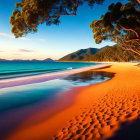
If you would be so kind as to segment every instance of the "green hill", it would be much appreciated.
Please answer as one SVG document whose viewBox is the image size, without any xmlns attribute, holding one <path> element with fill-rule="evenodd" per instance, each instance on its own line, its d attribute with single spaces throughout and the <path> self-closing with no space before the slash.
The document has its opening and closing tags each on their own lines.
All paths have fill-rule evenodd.
<svg viewBox="0 0 140 140">
<path fill-rule="evenodd" d="M 112 61 L 121 62 L 136 61 L 140 61 L 140 56 L 135 54 L 136 53 L 130 52 L 132 51 L 124 50 L 123 48 L 116 45 L 112 46 L 106 46 L 100 49 L 94 48 L 82 49 L 75 52 L 67 55 L 57 61 L 60 61 L 89 61 L 99 61 L 97 62 L 106 61 Z"/>
<path fill-rule="evenodd" d="M 88 57 L 89 57 L 95 54 L 100 51 L 100 49 L 94 48 L 90 48 L 86 49 L 82 49 L 67 55 L 59 59 L 58 61 L 82 61 Z"/>
<path fill-rule="evenodd" d="M 125 50 L 121 47 L 117 46 L 114 46 L 106 48 L 99 52 L 94 55 L 90 56 L 85 58 L 84 61 L 108 61 L 122 62 L 135 61 L 140 61 L 140 56 L 130 51 L 126 50 Z"/>
</svg>

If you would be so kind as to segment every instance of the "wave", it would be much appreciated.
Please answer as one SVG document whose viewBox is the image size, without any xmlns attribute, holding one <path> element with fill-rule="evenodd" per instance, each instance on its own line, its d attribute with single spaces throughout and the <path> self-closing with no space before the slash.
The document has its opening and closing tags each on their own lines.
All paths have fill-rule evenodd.
<svg viewBox="0 0 140 140">
<path fill-rule="evenodd" d="M 11 72 L 15 71 L 14 72 L 17 70 L 10 70 L 4 69 L 6 70 L 0 70 L 0 74 L 2 72 L 8 71 L 6 72 L 13 71 Z M 19 69 L 18 71 L 30 70 L 32 69 Z M 42 69 L 37 69 L 40 70 Z"/>
<path fill-rule="evenodd" d="M 70 68 L 66 68 L 69 70 L 74 69 L 72 67 L 68 67 Z"/>
<path fill-rule="evenodd" d="M 47 70 L 35 70 L 21 71 L 14 71 L 10 72 L 0 73 L 0 79 L 5 79 L 14 78 L 26 76 L 30 76 L 37 75 L 41 74 L 54 72 L 66 70 L 64 69 L 49 69 Z"/>
</svg>

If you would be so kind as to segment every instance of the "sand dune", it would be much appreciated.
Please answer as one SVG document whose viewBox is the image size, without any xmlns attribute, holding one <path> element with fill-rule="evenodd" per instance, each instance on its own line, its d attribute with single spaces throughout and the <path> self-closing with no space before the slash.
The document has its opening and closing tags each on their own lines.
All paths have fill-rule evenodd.
<svg viewBox="0 0 140 140">
<path fill-rule="evenodd" d="M 116 139 L 140 139 L 140 135 L 139 132 L 140 128 L 134 126 L 139 123 L 140 115 L 140 67 L 134 66 L 137 64 L 129 63 L 119 63 L 117 64 L 113 64 L 111 68 L 101 69 L 104 71 L 116 73 L 114 78 L 106 82 L 84 88 L 76 97 L 73 105 L 62 111 L 53 116 L 48 120 L 39 124 L 28 127 L 20 127 L 10 136 L 9 136 L 8 140 L 18 140 L 16 139 L 25 140 L 50 140 L 48 139 L 57 140 L 93 140 Z M 136 131 L 132 131 L 132 127 L 133 125 Z M 129 130 L 125 128 L 130 128 Z"/>
</svg>

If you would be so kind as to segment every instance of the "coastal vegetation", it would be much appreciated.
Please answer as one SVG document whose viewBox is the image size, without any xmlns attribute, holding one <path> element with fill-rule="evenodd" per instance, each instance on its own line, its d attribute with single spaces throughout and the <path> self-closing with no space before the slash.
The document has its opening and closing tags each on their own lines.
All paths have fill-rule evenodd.
<svg viewBox="0 0 140 140">
<path fill-rule="evenodd" d="M 137 53 L 136 55 L 135 53 L 128 50 L 125 50 L 121 47 L 117 45 L 113 45 L 115 46 L 106 46 L 100 49 L 94 48 L 82 49 L 67 55 L 59 59 L 59 61 L 96 61 L 100 62 L 104 61 L 121 62 L 136 61 L 140 61 L 140 57 Z"/>
<path fill-rule="evenodd" d="M 106 61 L 119 62 L 123 62 L 136 61 L 140 61 L 140 57 L 137 53 L 136 55 L 135 53 L 128 50 L 124 50 L 122 47 L 115 45 L 116 46 L 111 46 L 107 48 L 106 48 L 94 55 L 90 56 L 83 60 L 86 61 L 100 61 L 98 62 Z"/>
<path fill-rule="evenodd" d="M 135 0 L 131 0 L 130 2 L 123 5 L 119 2 L 115 4 L 113 2 L 108 8 L 108 9 L 107 13 L 106 13 L 100 17 L 100 20 L 94 20 L 90 25 L 94 34 L 94 38 L 96 43 L 99 44 L 103 41 L 105 40 L 109 40 L 114 42 L 118 44 L 119 46 L 123 47 L 123 49 L 132 51 L 133 52 L 139 55 L 140 55 L 140 7 L 139 3 Z"/>
</svg>

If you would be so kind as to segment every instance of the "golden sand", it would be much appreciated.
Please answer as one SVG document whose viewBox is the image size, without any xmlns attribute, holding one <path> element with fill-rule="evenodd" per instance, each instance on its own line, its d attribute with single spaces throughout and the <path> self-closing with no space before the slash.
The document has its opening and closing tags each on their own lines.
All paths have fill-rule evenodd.
<svg viewBox="0 0 140 140">
<path fill-rule="evenodd" d="M 31 127 L 25 127 L 24 123 L 15 130 L 6 140 L 46 140 L 53 139 L 64 140 L 68 139 L 73 140 L 85 140 L 83 139 L 91 140 L 98 139 L 98 140 L 110 138 L 116 135 L 116 132 L 121 129 L 123 123 L 133 124 L 134 120 L 140 119 L 140 67 L 137 67 L 136 64 L 130 63 L 116 63 L 111 66 L 113 67 L 100 70 L 100 71 L 104 71 L 116 73 L 114 77 L 110 80 L 103 83 L 98 84 L 83 88 L 74 98 L 70 106 L 54 115 L 50 118 L 44 121 L 30 126 Z M 32 121 L 31 119 L 28 120 Z"/>
</svg>

